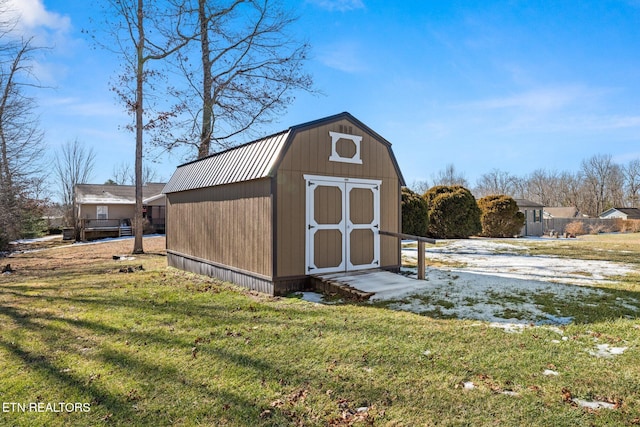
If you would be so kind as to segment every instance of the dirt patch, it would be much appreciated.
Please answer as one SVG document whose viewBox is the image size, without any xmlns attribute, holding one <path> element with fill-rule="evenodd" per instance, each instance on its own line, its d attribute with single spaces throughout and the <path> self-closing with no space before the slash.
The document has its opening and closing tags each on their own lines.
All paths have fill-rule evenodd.
<svg viewBox="0 0 640 427">
<path fill-rule="evenodd" d="M 114 255 L 132 254 L 134 238 L 123 239 L 100 241 L 70 245 L 41 250 L 37 250 L 13 255 L 4 259 L 5 263 L 10 263 L 13 270 L 12 274 L 45 275 L 53 270 L 64 269 L 70 269 L 105 263 L 112 265 L 118 263 L 113 259 Z M 131 256 L 138 260 L 145 260 L 151 258 L 158 258 L 166 256 L 166 240 L 164 236 L 151 236 L 144 238 L 143 245 L 146 254 Z"/>
</svg>

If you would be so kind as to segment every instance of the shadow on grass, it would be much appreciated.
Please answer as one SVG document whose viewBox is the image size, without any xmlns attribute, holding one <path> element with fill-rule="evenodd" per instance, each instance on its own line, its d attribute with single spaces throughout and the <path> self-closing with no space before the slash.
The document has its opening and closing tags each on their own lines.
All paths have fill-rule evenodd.
<svg viewBox="0 0 640 427">
<path fill-rule="evenodd" d="M 0 347 L 9 355 L 4 363 L 17 363 L 28 368 L 30 379 L 34 375 L 43 379 L 38 386 L 26 386 L 30 393 L 39 394 L 38 390 L 47 390 L 46 395 L 72 396 L 91 402 L 91 414 L 74 415 L 79 424 L 94 425 L 105 420 L 119 424 L 160 423 L 172 424 L 188 417 L 189 411 L 183 406 L 161 408 L 174 402 L 165 396 L 178 395 L 216 402 L 216 408 L 194 410 L 201 420 L 225 419 L 246 425 L 257 423 L 262 410 L 271 410 L 272 414 L 265 424 L 283 422 L 297 416 L 295 410 L 269 407 L 268 401 L 256 401 L 249 392 L 235 392 L 231 384 L 212 384 L 202 379 L 203 365 L 196 365 L 201 360 L 210 362 L 210 371 L 242 377 L 255 387 L 273 391 L 299 387 L 310 381 L 321 384 L 325 381 L 322 369 L 312 372 L 301 371 L 289 360 L 276 360 L 259 356 L 249 340 L 260 339 L 250 325 L 314 337 L 317 330 L 308 326 L 312 323 L 327 332 L 340 333 L 340 322 L 321 323 L 324 314 L 302 307 L 279 308 L 275 305 L 255 302 L 241 294 L 209 292 L 178 289 L 181 300 L 168 301 L 173 294 L 153 293 L 153 284 L 137 292 L 120 285 L 109 289 L 107 281 L 86 286 L 78 285 L 67 288 L 52 286 L 0 286 L 0 321 L 9 327 L 0 337 Z M 271 344 L 280 345 L 277 332 Z M 88 370 L 101 376 L 93 380 Z M 74 296 L 62 296 L 59 292 L 71 292 Z M 130 387 L 137 387 L 133 399 Z"/>
<path fill-rule="evenodd" d="M 204 387 L 198 377 L 201 372 L 190 372 L 187 365 L 192 358 L 193 343 L 175 336 L 159 333 L 141 333 L 126 331 L 97 322 L 69 319 L 17 310 L 0 304 L 0 316 L 9 318 L 18 326 L 21 335 L 28 334 L 29 338 L 21 345 L 19 339 L 13 340 L 0 336 L 0 348 L 10 355 L 3 363 L 20 363 L 33 375 L 42 378 L 43 382 L 33 390 L 33 401 L 39 394 L 61 393 L 66 396 L 91 404 L 91 413 L 81 415 L 88 425 L 94 425 L 106 420 L 120 424 L 159 423 L 165 422 L 169 425 L 188 414 L 182 408 L 161 407 L 173 404 L 171 397 L 163 396 L 156 402 L 146 396 L 158 394 L 195 396 L 217 402 L 221 402 L 219 410 L 224 412 L 224 417 L 242 423 L 258 418 L 259 413 L 254 402 L 234 392 L 227 387 Z M 256 375 L 267 375 L 278 370 L 262 360 L 218 348 L 215 352 L 215 359 L 227 366 L 233 365 L 254 371 Z M 174 360 L 153 362 L 144 352 L 147 347 L 178 349 L 179 357 L 186 362 L 182 365 Z M 84 361 L 97 362 L 96 375 L 79 374 L 80 369 L 69 369 L 69 358 L 76 359 L 79 366 Z M 78 333 L 86 336 L 86 340 L 93 341 L 91 351 L 84 353 L 68 344 L 79 339 Z M 129 352 L 121 351 L 112 346 L 113 341 L 124 341 L 125 338 L 141 340 L 144 344 L 127 348 Z M 39 342 L 39 350 L 28 349 L 26 342 L 34 338 Z M 132 399 L 132 390 L 121 385 L 129 383 L 139 384 Z M 18 400 L 3 392 L 3 399 L 10 401 Z M 57 325 L 61 321 L 73 327 L 67 329 Z M 64 352 L 66 356 L 64 360 L 59 359 L 60 352 Z"/>
</svg>

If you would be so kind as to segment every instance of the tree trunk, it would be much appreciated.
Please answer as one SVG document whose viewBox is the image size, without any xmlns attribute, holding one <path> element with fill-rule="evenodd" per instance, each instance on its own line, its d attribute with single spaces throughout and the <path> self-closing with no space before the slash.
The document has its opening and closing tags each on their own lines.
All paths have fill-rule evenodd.
<svg viewBox="0 0 640 427">
<path fill-rule="evenodd" d="M 143 246 L 143 231 L 142 180 L 142 165 L 143 143 L 143 94 L 144 72 L 144 43 L 145 41 L 143 21 L 143 0 L 138 0 L 137 19 L 138 34 L 137 53 L 136 88 L 135 118 L 136 124 L 135 176 L 135 197 L 134 230 L 134 243 L 133 254 L 140 254 L 144 253 Z"/>
<path fill-rule="evenodd" d="M 205 6 L 207 0 L 198 0 L 198 18 L 200 26 L 200 36 L 202 59 L 203 81 L 203 90 L 202 97 L 203 101 L 202 118 L 202 125 L 200 139 L 200 143 L 198 147 L 198 159 L 208 156 L 210 152 L 211 136 L 213 132 L 213 115 L 212 76 L 210 52 L 208 29 L 208 22 Z"/>
</svg>

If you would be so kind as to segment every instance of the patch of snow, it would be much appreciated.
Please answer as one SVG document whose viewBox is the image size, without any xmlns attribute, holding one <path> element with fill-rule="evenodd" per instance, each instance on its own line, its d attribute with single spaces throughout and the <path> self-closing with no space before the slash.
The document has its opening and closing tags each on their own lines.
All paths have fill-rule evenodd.
<svg viewBox="0 0 640 427">
<path fill-rule="evenodd" d="M 600 344 L 596 346 L 596 350 L 588 350 L 589 354 L 593 355 L 593 356 L 605 358 L 609 358 L 614 356 L 623 354 L 629 347 L 612 347 L 608 344 Z"/>
<path fill-rule="evenodd" d="M 324 303 L 323 299 L 324 295 L 320 293 L 312 292 L 302 292 L 297 294 L 300 295 L 302 300 L 314 303 Z"/>
<path fill-rule="evenodd" d="M 28 244 L 32 243 L 49 241 L 50 240 L 61 239 L 62 235 L 58 234 L 59 235 L 50 235 L 38 238 L 24 239 L 20 239 L 13 241 L 10 242 L 10 244 Z"/>
<path fill-rule="evenodd" d="M 489 324 L 489 327 L 502 329 L 507 333 L 522 333 L 523 329 L 524 329 L 528 326 L 524 324 L 504 323 L 502 323 L 494 322 Z"/>
<path fill-rule="evenodd" d="M 106 238 L 101 239 L 84 242 L 80 241 L 81 242 L 73 242 L 73 246 L 89 245 L 93 245 L 111 242 L 116 241 L 126 240 L 130 240 L 134 239 L 134 236 L 124 236 L 120 237 Z M 165 235 L 157 234 L 146 234 L 143 239 L 161 237 L 165 237 Z"/>
<path fill-rule="evenodd" d="M 549 295 L 559 301 L 566 300 L 578 301 L 606 294 L 604 290 L 594 286 L 612 277 L 635 271 L 633 266 L 605 261 L 586 261 L 544 256 L 530 256 L 526 248 L 519 245 L 486 239 L 451 240 L 428 248 L 425 252 L 428 258 L 445 262 L 445 267 L 427 268 L 425 280 L 415 280 L 416 269 L 404 269 L 407 274 L 398 276 L 391 273 L 368 273 L 338 278 L 343 282 L 364 292 L 373 292 L 372 301 L 393 300 L 389 308 L 453 318 L 472 319 L 509 325 L 502 327 L 508 332 L 522 331 L 510 325 L 518 324 L 553 325 L 565 325 L 573 321 L 573 317 L 546 313 L 538 300 L 539 295 Z M 403 246 L 403 259 L 417 261 L 417 248 Z M 638 310 L 639 300 L 629 298 L 616 302 L 620 306 Z M 551 329 L 563 336 L 562 329 Z M 447 263 L 464 267 L 446 267 Z"/>
<path fill-rule="evenodd" d="M 595 288 L 578 288 L 568 285 L 548 283 L 543 281 L 523 280 L 458 271 L 454 276 L 445 270 L 429 269 L 425 281 L 414 280 L 403 286 L 395 284 L 385 287 L 382 283 L 380 291 L 369 283 L 350 283 L 353 287 L 370 292 L 376 292 L 371 300 L 383 300 L 394 299 L 400 301 L 391 305 L 391 308 L 419 313 L 437 312 L 444 316 L 465 319 L 474 319 L 492 322 L 522 324 L 534 323 L 539 324 L 567 324 L 573 319 L 569 317 L 552 316 L 545 312 L 535 301 L 536 296 L 542 294 L 554 294 L 559 300 L 570 297 L 575 299 L 588 293 L 602 296 L 603 291 Z"/>
<path fill-rule="evenodd" d="M 602 401 L 588 401 L 575 398 L 571 400 L 578 405 L 585 408 L 594 409 L 614 409 L 616 405 L 611 403 Z"/>
<path fill-rule="evenodd" d="M 532 256 L 527 254 L 527 249 L 517 245 L 485 239 L 468 239 L 451 241 L 445 244 L 425 248 L 426 256 L 430 259 L 452 263 L 465 263 L 464 269 L 451 268 L 451 271 L 461 271 L 526 280 L 534 279 L 543 281 L 579 285 L 594 285 L 600 282 L 606 281 L 609 277 L 628 274 L 635 271 L 632 266 L 614 262 L 593 260 L 568 260 L 564 258 L 549 256 Z M 403 249 L 403 256 L 410 260 L 417 260 L 417 250 Z"/>
</svg>

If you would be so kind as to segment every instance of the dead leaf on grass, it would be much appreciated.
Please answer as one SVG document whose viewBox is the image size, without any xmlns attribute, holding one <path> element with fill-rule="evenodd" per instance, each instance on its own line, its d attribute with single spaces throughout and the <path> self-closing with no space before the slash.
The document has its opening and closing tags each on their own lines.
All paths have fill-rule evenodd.
<svg viewBox="0 0 640 427">
<path fill-rule="evenodd" d="M 284 406 L 285 402 L 281 399 L 277 399 L 269 404 L 271 405 L 269 406 L 276 408 L 280 408 Z"/>
<path fill-rule="evenodd" d="M 90 374 L 88 382 L 90 384 L 94 381 L 100 378 L 101 376 L 101 374 Z"/>
<path fill-rule="evenodd" d="M 140 395 L 137 389 L 132 389 L 128 392 L 127 396 L 127 400 L 130 401 L 136 401 L 140 399 Z"/>
<path fill-rule="evenodd" d="M 268 409 L 266 409 L 262 411 L 259 416 L 261 419 L 270 418 L 272 415 L 272 411 Z"/>
<path fill-rule="evenodd" d="M 299 389 L 290 394 L 287 398 L 287 401 L 291 404 L 295 404 L 301 401 L 301 402 L 305 400 L 308 394 L 308 389 Z"/>
</svg>

